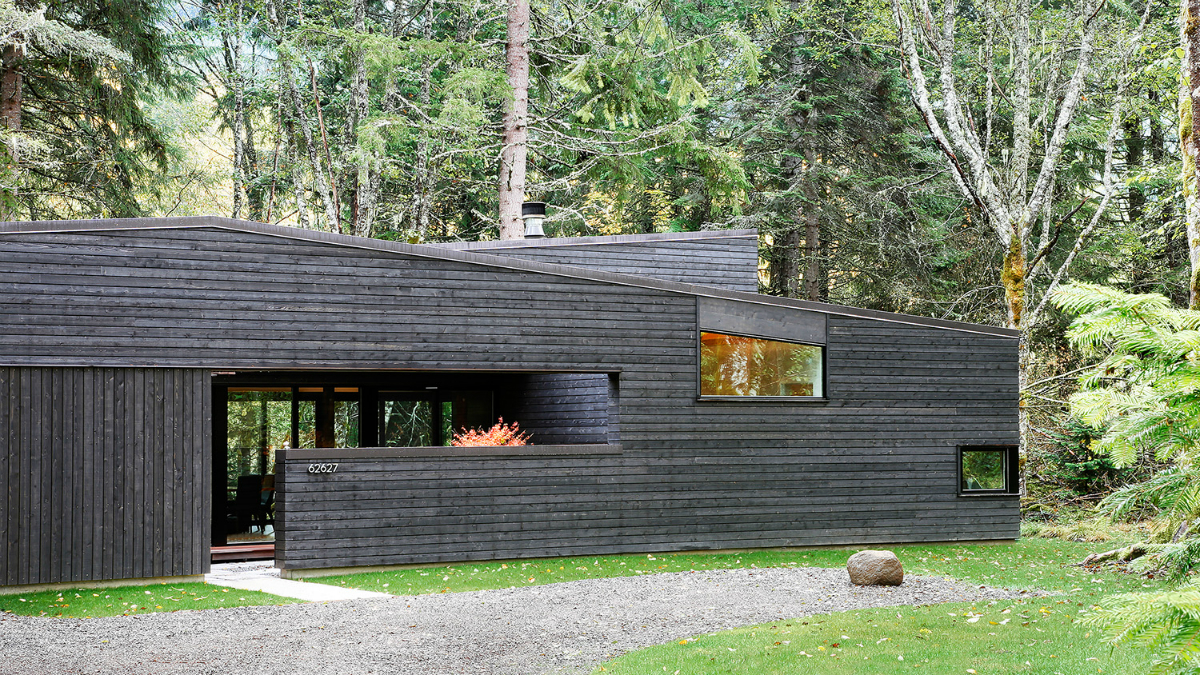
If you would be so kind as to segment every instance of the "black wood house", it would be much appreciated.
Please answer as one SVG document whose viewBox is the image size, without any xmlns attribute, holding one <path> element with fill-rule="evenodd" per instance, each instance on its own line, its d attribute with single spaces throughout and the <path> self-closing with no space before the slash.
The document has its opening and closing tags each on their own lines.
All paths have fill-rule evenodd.
<svg viewBox="0 0 1200 675">
<path fill-rule="evenodd" d="M 13 223 L 0 229 L 0 587 L 203 575 L 216 557 L 265 551 L 289 577 L 355 567 L 632 552 L 1011 539 L 1017 535 L 1018 333 L 1005 329 L 758 295 L 758 236 L 747 230 L 414 246 L 215 217 Z M 451 446 L 464 429 L 489 429 L 503 419 L 529 435 L 527 446 Z"/>
</svg>

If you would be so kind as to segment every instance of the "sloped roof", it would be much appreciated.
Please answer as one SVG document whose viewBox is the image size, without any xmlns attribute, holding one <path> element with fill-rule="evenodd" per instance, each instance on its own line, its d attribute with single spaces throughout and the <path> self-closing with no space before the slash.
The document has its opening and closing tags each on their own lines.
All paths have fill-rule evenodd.
<svg viewBox="0 0 1200 675">
<path fill-rule="evenodd" d="M 410 244 L 211 216 L 183 217 L 13 222 L 0 223 L 0 234 L 92 232 L 97 231 L 216 228 L 330 245 L 543 274 L 548 274 L 604 283 L 654 289 L 693 296 L 717 298 L 828 314 L 1018 339 L 1020 332 L 1012 329 L 769 296 L 677 282 L 475 252 L 480 249 L 520 246 L 542 246 L 663 241 L 721 236 L 717 233 L 672 233 L 533 240 L 535 245 L 524 239 L 516 243 L 487 242 L 446 245 Z M 722 236 L 741 237 L 751 236 L 752 230 L 732 230 Z"/>
<path fill-rule="evenodd" d="M 642 243 L 739 238 L 758 238 L 758 231 L 753 229 L 733 229 L 692 232 L 676 232 L 622 235 L 546 238 L 468 242 L 444 242 L 430 243 L 426 245 L 455 250 L 474 251 L 499 249 L 592 246 L 612 244 Z"/>
</svg>

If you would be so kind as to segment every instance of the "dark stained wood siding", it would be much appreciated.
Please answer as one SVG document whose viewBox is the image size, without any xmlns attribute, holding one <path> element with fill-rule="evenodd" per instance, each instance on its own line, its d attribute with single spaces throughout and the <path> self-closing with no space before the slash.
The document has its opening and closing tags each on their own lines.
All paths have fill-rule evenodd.
<svg viewBox="0 0 1200 675">
<path fill-rule="evenodd" d="M 0 474 L 0 586 L 203 574 L 209 570 L 208 550 L 210 461 L 209 378 L 207 370 L 185 369 L 0 367 L 0 443 L 6 448 L 4 469 Z"/>
<path fill-rule="evenodd" d="M 642 286 L 454 259 L 439 259 L 220 228 L 0 234 L 0 364 L 138 366 L 214 369 L 366 369 L 616 373 L 620 391 L 609 393 L 608 439 L 619 439 L 622 454 L 504 459 L 398 458 L 379 465 L 351 463 L 337 482 L 362 478 L 361 498 L 348 499 L 349 482 L 330 492 L 319 486 L 335 484 L 286 463 L 283 543 L 277 558 L 287 568 L 613 552 L 1014 538 L 1019 512 L 1016 497 L 957 497 L 955 446 L 1017 441 L 1017 339 L 1013 337 L 924 325 L 897 317 L 867 318 L 827 312 L 828 402 L 696 401 L 697 297 L 703 291 Z M 321 511 L 346 529 L 338 536 L 319 524 Z M 386 510 L 394 521 L 374 522 Z M 157 423 L 148 411 L 141 423 Z"/>
<path fill-rule="evenodd" d="M 562 370 L 563 366 L 610 370 L 622 359 L 639 354 L 648 363 L 679 361 L 677 357 L 662 358 L 660 343 L 691 344 L 695 299 L 682 294 L 449 261 L 441 261 L 222 230 L 192 229 L 0 235 L 0 311 L 8 321 L 0 327 L 0 363 L 172 366 L 208 365 L 222 368 L 444 368 L 457 366 Z"/>
<path fill-rule="evenodd" d="M 626 470 L 618 446 L 526 446 L 524 456 L 502 448 L 447 449 L 441 455 L 428 449 L 282 450 L 276 498 L 286 504 L 283 512 L 276 511 L 277 558 L 289 569 L 388 564 L 395 560 L 422 563 L 456 560 L 545 556 L 548 550 L 564 552 L 595 550 L 598 537 L 609 550 L 627 546 L 621 539 L 639 539 L 645 534 L 611 529 L 624 507 L 614 497 L 615 478 Z M 306 471 L 315 456 L 339 463 L 336 473 L 313 475 Z"/>
<path fill-rule="evenodd" d="M 455 249 L 632 275 L 649 277 L 753 293 L 758 293 L 759 241 L 756 233 L 734 236 L 722 236 L 718 233 L 709 238 L 696 237 L 643 241 L 578 243 L 570 239 L 561 240 L 549 239 L 522 245 L 503 245 L 511 242 L 494 242 L 448 246 Z"/>
<path fill-rule="evenodd" d="M 519 388 L 505 400 L 497 400 L 497 414 L 510 421 L 518 420 L 521 429 L 531 434 L 530 442 L 540 445 L 576 444 L 604 444 L 608 442 L 609 377 L 605 374 L 548 373 L 523 376 L 519 382 Z"/>
</svg>

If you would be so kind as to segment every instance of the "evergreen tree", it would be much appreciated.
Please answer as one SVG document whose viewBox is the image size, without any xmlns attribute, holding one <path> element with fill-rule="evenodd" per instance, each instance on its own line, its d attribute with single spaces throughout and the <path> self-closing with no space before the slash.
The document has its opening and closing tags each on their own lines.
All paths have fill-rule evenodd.
<svg viewBox="0 0 1200 675">
<path fill-rule="evenodd" d="M 23 157 L 17 152 L 19 184 L 8 208 L 10 217 L 35 219 L 59 217 L 134 216 L 144 213 L 135 195 L 154 171 L 165 166 L 169 149 L 161 132 L 149 120 L 143 107 L 146 97 L 165 94 L 180 84 L 181 78 L 169 68 L 167 39 L 159 27 L 163 6 L 155 0 L 129 0 L 121 3 L 91 2 L 54 3 L 43 13 L 30 4 L 7 5 L 7 17 L 35 17 L 45 23 L 6 40 L 3 60 L 6 124 L 11 135 L 19 121 L 21 142 L 36 148 Z"/>
</svg>

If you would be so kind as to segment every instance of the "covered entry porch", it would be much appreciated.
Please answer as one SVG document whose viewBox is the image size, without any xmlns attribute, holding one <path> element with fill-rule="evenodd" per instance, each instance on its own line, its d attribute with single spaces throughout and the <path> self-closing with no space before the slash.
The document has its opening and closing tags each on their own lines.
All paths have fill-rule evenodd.
<svg viewBox="0 0 1200 675">
<path fill-rule="evenodd" d="M 488 428 L 500 420 L 518 424 L 536 446 L 589 446 L 617 444 L 617 373 L 590 372 L 300 371 L 213 372 L 213 442 L 212 551 L 214 561 L 273 558 L 280 524 L 276 515 L 284 509 L 277 479 L 277 461 L 285 450 L 336 450 L 339 456 L 370 457 L 373 449 L 422 449 L 423 455 L 451 445 L 455 434 L 471 429 Z"/>
</svg>

